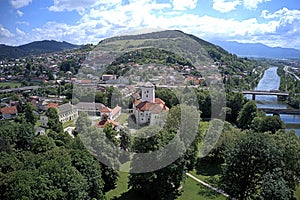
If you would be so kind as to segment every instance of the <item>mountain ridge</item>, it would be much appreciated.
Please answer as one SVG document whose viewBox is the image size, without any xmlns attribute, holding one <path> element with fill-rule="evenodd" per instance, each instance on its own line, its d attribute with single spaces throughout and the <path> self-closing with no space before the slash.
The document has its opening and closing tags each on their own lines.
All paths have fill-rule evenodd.
<svg viewBox="0 0 300 200">
<path fill-rule="evenodd" d="M 44 40 L 40 41 L 36 41 L 26 44 L 18 46 L 11 46 L 3 44 L 0 44 L 0 59 L 5 59 L 24 57 L 31 55 L 37 55 L 47 53 L 51 53 L 78 48 L 81 46 L 79 45 L 75 45 L 64 41 L 62 42 L 57 41 L 53 40 Z"/>
<path fill-rule="evenodd" d="M 263 44 L 261 43 L 241 43 L 234 41 L 211 41 L 215 44 L 220 46 L 226 50 L 239 56 L 246 57 L 251 57 L 272 58 L 277 58 L 281 59 L 286 58 L 290 58 L 299 59 L 300 57 L 300 50 L 292 48 L 275 47 L 271 47 Z"/>
</svg>

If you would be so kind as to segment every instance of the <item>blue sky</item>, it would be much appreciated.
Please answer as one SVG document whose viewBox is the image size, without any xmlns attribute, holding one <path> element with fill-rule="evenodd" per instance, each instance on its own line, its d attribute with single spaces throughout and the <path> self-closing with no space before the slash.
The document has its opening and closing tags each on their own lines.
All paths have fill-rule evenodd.
<svg viewBox="0 0 300 200">
<path fill-rule="evenodd" d="M 97 43 L 101 40 L 108 37 L 130 33 L 151 31 L 155 30 L 178 29 L 190 34 L 193 34 L 208 41 L 223 40 L 254 43 L 262 43 L 271 46 L 289 47 L 300 49 L 300 2 L 297 0 L 0 0 L 0 43 L 11 45 L 20 45 L 34 41 L 50 39 L 70 42 L 76 44 Z"/>
</svg>

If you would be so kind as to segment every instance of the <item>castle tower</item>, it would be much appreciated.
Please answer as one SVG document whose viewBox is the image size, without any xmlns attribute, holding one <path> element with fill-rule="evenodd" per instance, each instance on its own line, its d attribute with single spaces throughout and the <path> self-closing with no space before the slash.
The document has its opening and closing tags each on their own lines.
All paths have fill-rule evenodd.
<svg viewBox="0 0 300 200">
<path fill-rule="evenodd" d="M 141 87 L 142 91 L 142 102 L 150 102 L 154 103 L 155 101 L 155 88 L 153 84 L 149 82 L 146 83 Z"/>
</svg>

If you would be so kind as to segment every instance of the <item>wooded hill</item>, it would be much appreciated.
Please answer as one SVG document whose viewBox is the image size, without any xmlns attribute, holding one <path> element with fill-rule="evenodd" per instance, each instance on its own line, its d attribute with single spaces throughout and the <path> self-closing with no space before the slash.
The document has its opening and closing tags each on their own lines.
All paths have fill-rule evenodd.
<svg viewBox="0 0 300 200">
<path fill-rule="evenodd" d="M 130 35 L 114 37 L 103 40 L 99 42 L 94 51 L 106 52 L 113 53 L 115 60 L 121 61 L 122 59 L 124 65 L 127 62 L 133 61 L 130 56 L 135 57 L 138 50 L 150 48 L 163 50 L 170 52 L 171 57 L 182 57 L 179 61 L 183 58 L 193 65 L 208 66 L 214 63 L 218 65 L 222 75 L 237 75 L 242 74 L 246 71 L 252 71 L 254 67 L 257 67 L 258 63 L 255 61 L 244 58 L 240 58 L 235 55 L 228 52 L 219 46 L 212 44 L 193 35 L 187 34 L 181 31 L 175 30 L 168 30 L 166 31 L 156 32 L 138 35 Z M 165 59 L 167 58 L 162 56 L 161 58 Z M 119 62 L 112 64 L 121 64 Z"/>
<path fill-rule="evenodd" d="M 41 41 L 37 41 L 23 45 L 17 46 L 9 46 L 2 44 L 0 46 L 0 59 L 4 59 L 24 57 L 31 55 L 37 55 L 47 53 L 57 52 L 72 49 L 78 48 L 81 46 L 77 45 L 71 44 L 67 42 L 60 42 L 52 40 L 45 40 Z"/>
</svg>

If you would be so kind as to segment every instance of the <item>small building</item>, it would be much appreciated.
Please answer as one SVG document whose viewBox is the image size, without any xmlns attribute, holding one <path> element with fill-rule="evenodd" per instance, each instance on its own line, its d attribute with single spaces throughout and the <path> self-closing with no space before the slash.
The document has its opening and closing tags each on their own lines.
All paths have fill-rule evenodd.
<svg viewBox="0 0 300 200">
<path fill-rule="evenodd" d="M 78 110 L 78 112 L 84 112 L 88 113 L 88 115 L 95 116 L 99 116 L 101 115 L 101 111 L 104 107 L 105 109 L 105 105 L 101 104 L 103 103 L 86 102 L 79 102 L 79 103 L 75 105 Z"/>
<path fill-rule="evenodd" d="M 70 121 L 74 119 L 78 118 L 78 110 L 75 106 L 70 103 L 68 103 L 58 106 L 58 111 L 59 121 L 63 123 Z"/>
<path fill-rule="evenodd" d="M 106 115 L 108 119 L 113 120 L 113 121 L 116 120 L 117 117 L 120 116 L 122 108 L 119 106 L 114 107 L 116 108 L 111 109 L 107 107 L 104 107 L 101 111 L 101 116 Z"/>
<path fill-rule="evenodd" d="M 117 76 L 115 75 L 107 74 L 103 74 L 102 77 L 103 82 L 104 81 L 113 80 L 117 79 Z"/>
<path fill-rule="evenodd" d="M 3 119 L 10 119 L 18 115 L 18 111 L 16 106 L 9 106 L 7 107 L 1 108 L 0 111 L 2 118 Z"/>
</svg>

